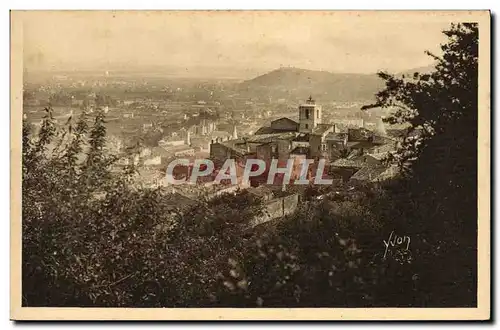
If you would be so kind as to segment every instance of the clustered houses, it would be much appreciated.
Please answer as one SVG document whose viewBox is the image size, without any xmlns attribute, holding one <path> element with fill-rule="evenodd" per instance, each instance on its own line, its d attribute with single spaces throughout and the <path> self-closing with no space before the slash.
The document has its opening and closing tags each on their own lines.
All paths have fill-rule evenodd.
<svg viewBox="0 0 500 330">
<path fill-rule="evenodd" d="M 378 181 L 395 175 L 395 170 L 384 165 L 383 160 L 386 155 L 397 147 L 397 140 L 371 131 L 363 127 L 355 128 L 341 129 L 334 124 L 322 124 L 322 108 L 310 97 L 305 103 L 299 106 L 299 123 L 286 117 L 272 121 L 269 127 L 262 127 L 252 136 L 224 141 L 216 140 L 210 145 L 210 157 L 216 166 L 223 164 L 226 159 L 232 158 L 243 164 L 248 159 L 255 158 L 263 160 L 268 167 L 273 159 L 278 159 L 278 167 L 285 167 L 289 158 L 295 159 L 292 175 L 292 179 L 300 174 L 302 159 L 309 159 L 317 160 L 326 159 L 328 165 L 327 172 L 329 176 L 343 181 Z M 314 171 L 314 167 L 310 170 L 308 178 L 312 178 Z M 237 171 L 242 173 L 242 167 Z"/>
</svg>

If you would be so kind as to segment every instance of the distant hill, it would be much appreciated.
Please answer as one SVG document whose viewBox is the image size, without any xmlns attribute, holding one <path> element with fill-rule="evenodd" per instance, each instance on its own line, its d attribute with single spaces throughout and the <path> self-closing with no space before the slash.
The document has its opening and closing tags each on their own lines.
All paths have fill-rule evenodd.
<svg viewBox="0 0 500 330">
<path fill-rule="evenodd" d="M 238 84 L 237 89 L 241 96 L 253 98 L 259 98 L 263 99 L 268 98 L 277 99 L 284 98 L 290 100 L 303 100 L 307 98 L 311 95 L 316 98 L 321 99 L 322 102 L 329 101 L 364 101 L 373 100 L 375 94 L 385 86 L 383 81 L 375 74 L 364 74 L 334 73 L 323 71 L 318 71 L 295 68 L 280 68 L 259 76 L 250 80 L 244 81 Z M 428 72 L 431 67 L 426 67 L 404 72 L 413 74 L 414 71 L 424 72 Z"/>
<path fill-rule="evenodd" d="M 304 99 L 311 95 L 324 101 L 349 101 L 372 100 L 376 92 L 384 87 L 383 81 L 374 74 L 352 74 L 334 73 L 323 71 L 317 71 L 294 68 L 280 68 L 250 80 L 244 81 L 238 85 L 238 91 L 251 97 L 271 97 L 274 99 L 284 98 L 289 99 Z"/>
</svg>

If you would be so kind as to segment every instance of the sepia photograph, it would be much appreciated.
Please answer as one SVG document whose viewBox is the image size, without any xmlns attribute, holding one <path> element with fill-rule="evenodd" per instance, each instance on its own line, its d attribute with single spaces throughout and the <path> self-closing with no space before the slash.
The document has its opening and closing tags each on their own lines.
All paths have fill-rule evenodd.
<svg viewBox="0 0 500 330">
<path fill-rule="evenodd" d="M 17 320 L 58 319 L 171 320 L 461 320 L 489 320 L 490 308 L 490 11 L 59 11 L 11 11 L 11 318 Z"/>
</svg>

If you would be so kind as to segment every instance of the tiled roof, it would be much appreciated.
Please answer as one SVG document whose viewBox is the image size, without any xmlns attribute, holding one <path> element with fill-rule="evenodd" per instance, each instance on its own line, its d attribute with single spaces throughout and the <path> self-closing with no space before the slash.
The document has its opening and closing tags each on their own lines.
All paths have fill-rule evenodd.
<svg viewBox="0 0 500 330">
<path fill-rule="evenodd" d="M 325 139 L 327 140 L 342 141 L 346 138 L 347 134 L 345 133 L 330 133 L 326 135 Z"/>
<path fill-rule="evenodd" d="M 280 132 L 282 133 L 263 134 L 257 135 L 253 135 L 248 137 L 231 140 L 220 142 L 218 143 L 228 148 L 233 150 L 239 154 L 244 155 L 254 153 L 256 150 L 257 146 L 268 143 L 274 142 L 278 140 L 290 140 L 295 138 L 296 134 L 295 132 Z"/>
<path fill-rule="evenodd" d="M 369 182 L 376 181 L 379 176 L 387 170 L 387 168 L 385 167 L 371 166 L 367 166 L 362 168 L 353 175 L 350 179 L 353 180 L 361 181 L 365 181 Z"/>
<path fill-rule="evenodd" d="M 268 142 L 274 141 L 280 139 L 291 139 L 295 138 L 296 134 L 295 132 L 282 132 L 280 133 L 264 134 L 249 136 L 251 137 L 246 138 L 246 141 L 254 143 L 261 142 L 263 143 Z"/>
<path fill-rule="evenodd" d="M 400 171 L 399 170 L 396 166 L 390 166 L 382 173 L 377 177 L 377 181 L 385 180 L 391 178 L 392 178 L 399 174 Z"/>
<path fill-rule="evenodd" d="M 255 135 L 268 134 L 276 133 L 276 130 L 275 130 L 270 127 L 269 127 L 263 126 L 265 127 L 260 127 L 255 133 Z"/>
<path fill-rule="evenodd" d="M 360 160 L 355 160 L 340 158 L 342 159 L 338 159 L 332 163 L 331 162 L 331 166 L 340 167 L 357 168 L 361 168 L 367 164 Z"/>
</svg>

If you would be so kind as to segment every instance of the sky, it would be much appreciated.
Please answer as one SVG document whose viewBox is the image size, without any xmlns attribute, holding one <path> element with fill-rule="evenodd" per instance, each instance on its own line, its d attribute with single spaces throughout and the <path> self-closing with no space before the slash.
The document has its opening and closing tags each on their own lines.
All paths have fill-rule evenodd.
<svg viewBox="0 0 500 330">
<path fill-rule="evenodd" d="M 25 12 L 23 16 L 23 66 L 29 70 L 71 69 L 80 70 L 94 69 L 113 70 L 117 68 L 138 69 L 150 67 L 172 68 L 225 75 L 230 74 L 244 76 L 288 66 L 306 69 L 348 73 L 372 73 L 382 70 L 398 72 L 429 65 L 433 61 L 423 52 L 427 50 L 440 54 L 439 45 L 445 41 L 441 31 L 449 26 L 449 18 L 401 13 L 397 15 L 389 13 L 313 12 L 135 12 L 117 11 L 85 12 Z"/>
</svg>

